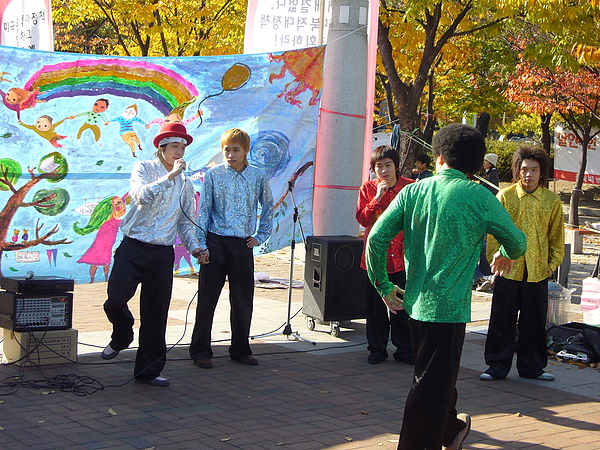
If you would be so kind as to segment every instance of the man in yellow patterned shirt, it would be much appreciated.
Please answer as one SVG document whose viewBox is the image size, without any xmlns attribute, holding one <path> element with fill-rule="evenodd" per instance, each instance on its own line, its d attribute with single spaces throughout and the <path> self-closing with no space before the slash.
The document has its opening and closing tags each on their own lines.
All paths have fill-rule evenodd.
<svg viewBox="0 0 600 450">
<path fill-rule="evenodd" d="M 562 262 L 564 254 L 564 233 L 562 204 L 558 195 L 546 188 L 550 163 L 548 155 L 542 148 L 531 146 L 522 146 L 514 154 L 512 167 L 514 184 L 502 190 L 497 196 L 517 226 L 528 237 L 526 254 L 515 261 L 512 271 L 506 275 L 496 277 L 488 332 L 485 349 L 485 362 L 490 366 L 479 378 L 485 381 L 504 379 L 509 374 L 516 345 L 517 357 L 516 366 L 520 377 L 554 381 L 554 375 L 543 372 L 547 364 L 546 323 L 548 300 L 548 278 Z M 487 252 L 488 258 L 496 252 L 499 246 L 498 242 L 490 235 Z M 515 344 L 517 328 L 519 334 L 518 345 Z"/>
</svg>

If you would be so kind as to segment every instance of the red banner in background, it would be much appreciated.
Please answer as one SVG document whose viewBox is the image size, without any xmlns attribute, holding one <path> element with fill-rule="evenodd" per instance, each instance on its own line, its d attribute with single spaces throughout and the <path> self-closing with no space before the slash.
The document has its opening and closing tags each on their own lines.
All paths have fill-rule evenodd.
<svg viewBox="0 0 600 450">
<path fill-rule="evenodd" d="M 559 124 L 556 125 L 555 132 L 555 136 L 554 178 L 563 180 L 575 182 L 580 167 L 582 154 L 582 142 L 576 137 L 575 133 Z M 600 184 L 600 137 L 596 136 L 589 142 L 587 150 L 587 161 L 584 179 L 584 183 L 591 184 Z"/>
<path fill-rule="evenodd" d="M 0 45 L 40 50 L 54 51 L 54 38 L 52 22 L 51 0 L 0 0 L 0 21 L 1 25 L 0 34 Z"/>
</svg>

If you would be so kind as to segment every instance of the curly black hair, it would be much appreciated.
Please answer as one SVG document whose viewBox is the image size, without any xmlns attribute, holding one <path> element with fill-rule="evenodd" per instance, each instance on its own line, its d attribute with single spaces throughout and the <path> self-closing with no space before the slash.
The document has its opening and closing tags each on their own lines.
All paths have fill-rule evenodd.
<svg viewBox="0 0 600 450">
<path fill-rule="evenodd" d="M 473 127 L 463 124 L 456 123 L 445 126 L 434 135 L 432 145 L 432 152 L 435 159 L 442 155 L 448 166 L 469 175 L 477 173 L 481 168 L 483 164 L 483 159 L 486 152 L 485 140 L 480 131 Z"/>
</svg>

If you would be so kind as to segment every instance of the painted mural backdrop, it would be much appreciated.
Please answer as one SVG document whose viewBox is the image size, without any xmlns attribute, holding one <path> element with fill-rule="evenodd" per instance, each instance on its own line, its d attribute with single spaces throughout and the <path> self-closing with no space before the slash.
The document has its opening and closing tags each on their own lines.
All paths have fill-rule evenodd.
<svg viewBox="0 0 600 450">
<path fill-rule="evenodd" d="M 221 162 L 219 139 L 222 132 L 231 127 L 244 128 L 252 138 L 249 161 L 268 173 L 276 204 L 272 238 L 256 251 L 264 253 L 285 247 L 291 243 L 293 204 L 288 191 L 291 183 L 304 233 L 312 234 L 311 214 L 313 162 L 325 47 L 267 54 L 174 58 L 126 58 L 43 52 L 0 46 L 0 269 L 3 276 L 50 275 L 73 278 L 78 282 L 103 282 L 109 272 L 113 253 L 121 238 L 119 225 L 128 207 L 129 174 L 135 161 L 153 158 L 152 139 L 166 121 L 181 121 L 195 140 L 184 155 L 189 167 L 186 172 L 199 192 L 205 170 Z M 174 271 L 181 274 L 197 271 L 197 264 L 181 246 L 177 244 Z M 298 227 L 296 240 L 301 239 Z"/>
</svg>

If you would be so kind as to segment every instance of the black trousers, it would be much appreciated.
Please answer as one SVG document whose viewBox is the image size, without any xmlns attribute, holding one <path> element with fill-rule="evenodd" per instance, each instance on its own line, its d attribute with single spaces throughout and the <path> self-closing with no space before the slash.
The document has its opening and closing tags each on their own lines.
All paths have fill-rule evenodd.
<svg viewBox="0 0 600 450">
<path fill-rule="evenodd" d="M 252 354 L 249 343 L 250 328 L 253 309 L 254 281 L 254 260 L 252 248 L 247 247 L 245 238 L 223 237 L 209 232 L 206 240 L 209 244 L 210 258 L 209 264 L 201 266 L 199 277 L 198 301 L 196 313 L 196 319 L 189 351 L 192 359 L 196 360 L 201 359 L 212 358 L 213 354 L 211 346 L 211 332 L 215 310 L 227 276 L 229 282 L 230 300 L 231 343 L 229 351 L 231 357 L 236 358 Z"/>
<path fill-rule="evenodd" d="M 387 350 L 388 341 L 391 335 L 392 344 L 397 348 L 393 355 L 395 359 L 407 362 L 413 360 L 413 353 L 408 322 L 409 317 L 405 310 L 400 311 L 396 314 L 391 314 L 379 294 L 371 283 L 367 283 L 367 308 L 366 329 L 368 344 L 367 349 L 371 352 L 376 352 L 387 358 L 388 355 Z M 391 282 L 404 290 L 406 283 L 406 275 L 404 271 L 388 274 Z"/>
<path fill-rule="evenodd" d="M 423 322 L 410 319 L 409 323 L 415 358 L 415 366 L 413 382 L 406 401 L 398 449 L 405 450 L 439 450 L 443 446 L 448 446 L 454 441 L 457 435 L 464 427 L 465 423 L 456 418 L 457 412 L 456 408 L 457 396 L 456 386 L 466 326 L 464 323 L 441 323 Z"/>
<path fill-rule="evenodd" d="M 134 370 L 135 378 L 146 380 L 155 379 L 163 370 L 166 360 L 166 341 L 165 337 L 169 307 L 171 299 L 173 280 L 174 251 L 172 246 L 162 246 L 146 244 L 125 236 L 115 253 L 113 266 L 108 283 L 108 298 L 104 304 L 104 309 L 109 320 L 114 325 L 110 345 L 114 350 L 125 350 L 133 340 L 134 317 L 128 307 L 128 302 L 134 295 L 141 282 L 139 343 Z"/>
<path fill-rule="evenodd" d="M 498 379 L 505 378 L 509 373 L 516 346 L 517 356 L 517 369 L 520 377 L 535 378 L 542 374 L 547 364 L 546 321 L 548 302 L 548 279 L 535 283 L 511 280 L 501 277 L 497 277 L 495 282 L 489 326 L 485 348 L 485 360 L 489 367 L 486 371 L 494 378 Z M 517 328 L 519 333 L 518 345 L 515 345 Z"/>
</svg>

